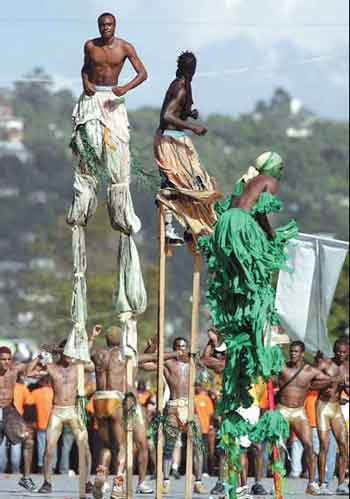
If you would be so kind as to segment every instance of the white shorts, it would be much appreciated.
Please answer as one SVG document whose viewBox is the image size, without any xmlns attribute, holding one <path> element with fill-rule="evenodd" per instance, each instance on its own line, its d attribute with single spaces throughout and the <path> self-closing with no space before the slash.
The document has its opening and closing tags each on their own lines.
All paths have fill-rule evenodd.
<svg viewBox="0 0 350 499">
<path fill-rule="evenodd" d="M 252 407 L 246 408 L 241 407 L 235 411 L 238 413 L 243 419 L 244 419 L 253 426 L 256 425 L 260 417 L 260 408 L 255 405 L 250 406 Z M 240 437 L 239 442 L 241 447 L 245 448 L 249 448 L 251 446 L 251 442 L 247 435 Z"/>
</svg>

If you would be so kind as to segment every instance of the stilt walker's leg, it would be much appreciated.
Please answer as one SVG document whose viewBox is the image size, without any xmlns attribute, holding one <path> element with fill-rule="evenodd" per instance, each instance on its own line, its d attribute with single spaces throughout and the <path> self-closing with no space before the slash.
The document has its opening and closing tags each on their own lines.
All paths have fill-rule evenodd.
<svg viewBox="0 0 350 499">
<path fill-rule="evenodd" d="M 157 391 L 157 407 L 158 412 L 162 417 L 163 413 L 164 393 L 164 379 L 163 375 L 164 369 L 164 338 L 165 316 L 165 272 L 166 268 L 165 227 L 164 211 L 160 204 L 159 208 L 160 246 L 160 262 L 159 285 L 158 319 L 158 368 Z M 156 488 L 156 499 L 162 499 L 163 495 L 163 429 L 161 424 L 158 429 L 157 448 L 157 465 Z"/>
<path fill-rule="evenodd" d="M 200 266 L 201 262 L 200 258 L 200 254 L 194 254 L 194 261 L 193 285 L 192 306 L 192 316 L 190 358 L 189 385 L 188 404 L 188 422 L 194 422 L 194 388 L 196 371 L 195 362 L 195 355 L 197 346 L 197 342 L 199 319 L 200 291 Z M 187 441 L 186 468 L 186 476 L 185 499 L 191 499 L 193 487 L 192 488 L 193 462 L 193 433 L 192 428 L 189 424 L 188 428 Z"/>
<path fill-rule="evenodd" d="M 126 471 L 127 499 L 133 499 L 133 418 L 130 413 L 126 423 Z M 126 365 L 127 390 L 129 393 L 133 385 L 133 358 L 127 358 Z"/>
<path fill-rule="evenodd" d="M 276 470 L 273 475 L 275 494 L 275 499 L 283 499 L 282 492 L 282 487 L 280 474 Z M 269 410 L 275 410 L 275 405 L 273 387 L 273 382 L 271 377 L 268 382 L 268 398 Z M 273 446 L 272 453 L 273 461 L 276 463 L 279 459 L 279 451 L 277 446 Z"/>
</svg>

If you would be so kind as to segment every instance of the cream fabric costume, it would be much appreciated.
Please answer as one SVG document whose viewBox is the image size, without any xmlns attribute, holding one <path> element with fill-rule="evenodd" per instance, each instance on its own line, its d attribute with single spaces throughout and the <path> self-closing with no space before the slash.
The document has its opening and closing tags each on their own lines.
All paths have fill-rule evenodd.
<svg viewBox="0 0 350 499">
<path fill-rule="evenodd" d="M 105 180 L 107 184 L 107 202 L 111 226 L 120 233 L 118 260 L 119 273 L 116 292 L 114 297 L 116 313 L 123 324 L 124 334 L 124 345 L 131 347 L 136 353 L 137 345 L 136 316 L 146 309 L 146 294 L 137 250 L 132 236 L 141 229 L 141 223 L 134 210 L 129 188 L 130 182 L 130 159 L 129 142 L 130 138 L 129 125 L 124 99 L 115 96 L 110 87 L 97 87 L 94 96 L 82 94 L 73 112 L 73 131 L 71 147 L 77 161 L 74 170 L 74 197 L 67 216 L 67 223 L 72 226 L 73 238 L 73 257 L 74 263 L 73 292 L 71 310 L 73 329 L 68 339 L 64 354 L 83 361 L 89 361 L 88 342 L 85 326 L 87 317 L 85 275 L 87 266 L 84 228 L 97 209 L 97 191 L 99 180 Z"/>
</svg>

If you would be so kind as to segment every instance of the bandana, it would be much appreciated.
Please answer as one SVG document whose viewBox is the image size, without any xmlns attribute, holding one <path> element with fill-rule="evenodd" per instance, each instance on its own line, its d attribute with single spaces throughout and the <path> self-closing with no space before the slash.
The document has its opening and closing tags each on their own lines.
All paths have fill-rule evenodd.
<svg viewBox="0 0 350 499">
<path fill-rule="evenodd" d="M 274 177 L 274 178 L 279 179 L 281 178 L 283 169 L 283 161 L 280 155 L 274 152 L 265 152 L 258 157 L 255 162 L 255 166 L 259 173 Z"/>
</svg>

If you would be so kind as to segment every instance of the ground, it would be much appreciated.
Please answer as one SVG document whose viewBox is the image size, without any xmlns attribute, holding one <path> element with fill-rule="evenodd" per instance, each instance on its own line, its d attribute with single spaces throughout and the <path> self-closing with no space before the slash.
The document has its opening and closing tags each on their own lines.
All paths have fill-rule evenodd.
<svg viewBox="0 0 350 499">
<path fill-rule="evenodd" d="M 20 477 L 15 475 L 0 475 L 0 499 L 50 498 L 51 499 L 78 499 L 78 477 L 56 476 L 53 479 L 54 490 L 52 494 L 45 494 L 29 493 L 20 488 L 17 484 Z M 284 499 L 313 497 L 305 495 L 306 481 L 299 479 L 286 480 L 284 488 Z M 166 499 L 183 499 L 184 495 L 185 479 L 177 481 L 173 479 L 172 484 L 171 493 L 164 498 Z M 214 485 L 215 481 L 213 478 L 204 479 L 205 486 L 209 489 Z M 193 499 L 198 499 L 202 497 L 206 499 L 218 499 L 218 496 L 211 496 L 209 494 L 204 496 L 193 495 Z M 272 480 L 264 480 L 264 484 L 268 491 L 272 491 Z M 42 477 L 38 475 L 31 476 L 37 485 L 41 485 L 42 481 Z M 154 494 L 145 496 L 135 494 L 135 498 L 147 497 L 154 499 Z M 336 487 L 336 481 L 332 486 L 333 491 Z M 334 498 L 339 498 L 342 496 L 331 496 Z M 105 499 L 109 499 L 109 494 L 107 494 Z M 260 496 L 252 496 L 257 499 Z M 273 497 L 271 495 L 264 497 Z M 88 499 L 93 496 L 87 496 Z"/>
</svg>

